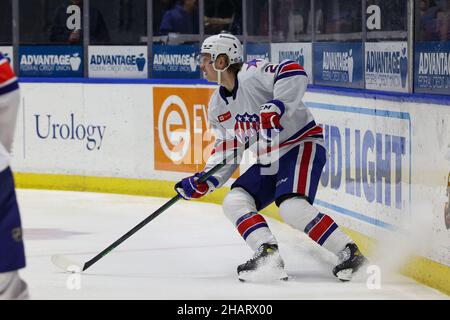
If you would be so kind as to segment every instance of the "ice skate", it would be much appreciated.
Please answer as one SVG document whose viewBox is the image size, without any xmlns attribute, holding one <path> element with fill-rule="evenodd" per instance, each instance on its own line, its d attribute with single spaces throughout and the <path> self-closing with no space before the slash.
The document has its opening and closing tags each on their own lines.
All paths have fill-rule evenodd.
<svg viewBox="0 0 450 320">
<path fill-rule="evenodd" d="M 239 280 L 242 281 L 261 282 L 277 280 L 287 280 L 288 276 L 284 270 L 284 263 L 279 253 L 278 245 L 265 243 L 260 246 L 253 257 L 245 263 L 238 266 L 237 271 Z"/>
<path fill-rule="evenodd" d="M 352 243 L 348 243 L 342 251 L 338 253 L 338 265 L 333 269 L 333 273 L 339 280 L 344 281 L 350 281 L 354 273 L 358 271 L 363 264 L 367 263 L 367 259 L 363 255 L 358 248 L 356 244 Z"/>
</svg>

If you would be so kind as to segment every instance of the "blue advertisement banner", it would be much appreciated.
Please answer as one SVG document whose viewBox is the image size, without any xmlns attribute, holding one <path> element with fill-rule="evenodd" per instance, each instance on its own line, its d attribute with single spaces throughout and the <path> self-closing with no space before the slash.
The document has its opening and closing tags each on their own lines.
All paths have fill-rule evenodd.
<svg viewBox="0 0 450 320">
<path fill-rule="evenodd" d="M 83 77 L 83 46 L 21 46 L 19 49 L 19 75 L 23 77 Z"/>
<path fill-rule="evenodd" d="M 363 64 L 362 43 L 346 43 L 328 42 L 326 43 L 316 43 L 313 50 L 314 58 L 313 72 L 316 85 L 317 84 L 355 88 L 363 88 Z"/>
<path fill-rule="evenodd" d="M 249 43 L 248 43 L 246 47 L 246 52 L 245 61 L 250 61 L 256 59 L 263 59 L 269 61 L 270 61 L 271 57 L 270 56 L 270 52 L 271 49 L 269 44 Z"/>
<path fill-rule="evenodd" d="M 450 41 L 445 42 L 418 42 L 415 44 L 414 63 L 414 86 L 415 92 L 430 93 L 450 94 Z"/>
<path fill-rule="evenodd" d="M 194 45 L 153 45 L 152 70 L 152 78 L 200 78 L 200 69 L 197 63 L 197 59 L 196 58 L 199 52 L 198 46 Z"/>
</svg>

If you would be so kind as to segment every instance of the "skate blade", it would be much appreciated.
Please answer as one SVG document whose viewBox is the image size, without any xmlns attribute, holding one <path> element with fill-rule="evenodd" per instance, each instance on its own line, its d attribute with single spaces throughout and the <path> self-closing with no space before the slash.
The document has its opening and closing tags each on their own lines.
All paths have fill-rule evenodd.
<svg viewBox="0 0 450 320">
<path fill-rule="evenodd" d="M 250 271 L 242 272 L 238 274 L 238 279 L 242 282 L 264 282 L 281 281 L 279 280 L 287 281 L 289 277 L 288 277 L 287 273 L 283 270 L 269 270 L 271 271 L 263 270 L 259 270 L 257 271 Z"/>
<path fill-rule="evenodd" d="M 353 273 L 353 269 L 349 268 L 350 269 L 344 269 L 338 272 L 337 273 L 336 275 L 339 280 L 345 282 L 350 281 L 352 279 Z"/>
</svg>

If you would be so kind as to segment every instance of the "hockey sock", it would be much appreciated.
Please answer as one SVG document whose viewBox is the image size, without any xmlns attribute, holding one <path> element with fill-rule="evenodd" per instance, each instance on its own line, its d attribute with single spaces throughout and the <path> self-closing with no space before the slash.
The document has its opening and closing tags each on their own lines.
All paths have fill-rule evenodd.
<svg viewBox="0 0 450 320">
<path fill-rule="evenodd" d="M 347 243 L 351 243 L 353 242 L 338 226 L 331 217 L 325 214 L 321 213 L 306 200 L 302 198 L 290 198 L 281 203 L 280 207 L 280 214 L 286 223 L 297 229 L 306 233 L 314 241 L 336 255 L 344 248 Z"/>
<path fill-rule="evenodd" d="M 255 251 L 258 247 L 264 243 L 277 244 L 275 238 L 269 228 L 266 221 L 263 216 L 255 212 L 251 212 L 241 216 L 236 222 L 235 224 L 239 232 L 243 238 L 251 248 Z"/>
<path fill-rule="evenodd" d="M 277 242 L 269 228 L 266 221 L 263 216 L 257 213 L 255 202 L 251 195 L 241 188 L 233 188 L 226 196 L 223 203 L 223 209 L 225 214 L 228 218 L 236 227 L 241 235 L 250 247 L 255 251 L 261 244 L 265 243 L 276 244 Z"/>
</svg>

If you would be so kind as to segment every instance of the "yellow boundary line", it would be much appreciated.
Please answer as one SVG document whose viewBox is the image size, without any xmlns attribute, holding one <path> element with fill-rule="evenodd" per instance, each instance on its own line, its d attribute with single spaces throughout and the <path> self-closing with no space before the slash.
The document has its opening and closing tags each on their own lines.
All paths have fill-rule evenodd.
<svg viewBox="0 0 450 320">
<path fill-rule="evenodd" d="M 16 173 L 14 175 L 17 188 L 61 190 L 82 191 L 150 196 L 170 198 L 174 196 L 173 186 L 174 182 L 168 181 L 152 180 L 85 176 L 54 174 Z M 421 283 L 439 290 L 450 296 L 450 267 L 444 265 L 423 257 L 417 256 L 413 256 L 402 268 L 400 272 L 405 275 L 412 278 Z M 342 228 L 358 245 L 366 254 L 371 252 L 375 245 L 374 240 L 358 232 L 346 228 Z M 221 204 L 229 188 L 220 188 L 200 201 Z M 277 207 L 273 204 L 262 211 L 264 214 L 280 221 L 282 220 L 278 213 Z"/>
</svg>

